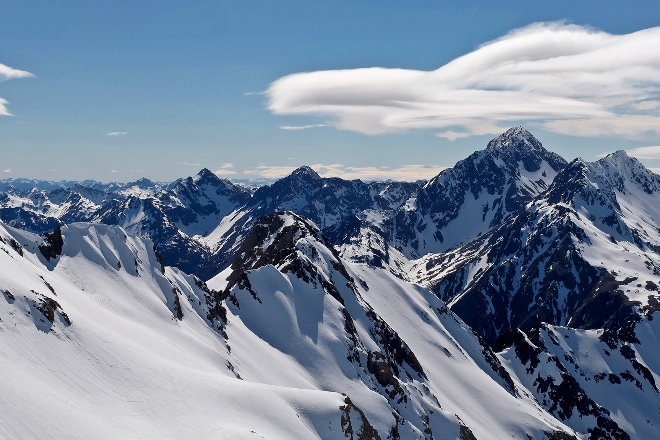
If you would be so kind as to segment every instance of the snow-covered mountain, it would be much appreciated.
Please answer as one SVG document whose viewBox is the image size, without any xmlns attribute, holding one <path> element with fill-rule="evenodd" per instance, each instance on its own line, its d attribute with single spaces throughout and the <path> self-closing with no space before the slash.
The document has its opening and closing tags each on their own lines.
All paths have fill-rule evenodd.
<svg viewBox="0 0 660 440">
<path fill-rule="evenodd" d="M 497 350 L 506 349 L 502 355 L 513 376 L 518 377 L 546 409 L 577 431 L 590 433 L 590 438 L 652 438 L 658 427 L 657 417 L 660 400 L 657 387 L 658 373 L 654 344 L 657 330 L 652 317 L 659 308 L 660 262 L 660 178 L 621 151 L 591 164 L 577 158 L 559 172 L 549 187 L 506 221 L 465 245 L 443 254 L 430 254 L 413 263 L 408 274 L 411 280 L 433 289 L 469 325 Z"/>
<path fill-rule="evenodd" d="M 660 231 L 657 223 L 660 218 L 660 177 L 646 169 L 635 159 L 619 151 L 592 164 L 576 159 L 558 174 L 551 186 L 510 219 L 466 245 L 444 254 L 427 255 L 416 263 L 410 275 L 413 280 L 434 289 L 463 319 L 489 341 L 494 341 L 500 333 L 516 328 L 525 330 L 537 327 L 542 322 L 579 328 L 599 328 L 619 324 L 631 315 L 641 310 L 655 310 L 657 301 L 657 287 L 660 283 Z"/>
<path fill-rule="evenodd" d="M 537 405 L 505 371 L 497 357 L 430 291 L 413 286 L 380 269 L 344 262 L 316 227 L 293 213 L 264 218 L 254 225 L 227 275 L 212 281 L 223 291 L 213 291 L 198 279 L 161 264 L 151 242 L 129 236 L 122 228 L 81 222 L 65 226 L 45 238 L 7 227 L 1 227 L 0 324 L 2 347 L 0 386 L 3 392 L 2 435 L 7 438 L 92 436 L 99 438 L 182 437 L 259 438 L 484 438 L 490 435 L 573 436 L 573 431 Z M 39 419 L 25 417 L 37 411 Z"/>
<path fill-rule="evenodd" d="M 544 148 L 528 131 L 516 126 L 427 183 L 363 182 L 321 177 L 308 166 L 257 190 L 236 185 L 204 169 L 198 175 L 163 185 L 143 179 L 130 183 L 0 181 L 0 333 L 0 393 L 0 437 L 88 437 L 97 431 L 110 438 L 396 438 L 653 439 L 660 423 L 660 360 L 654 348 L 660 335 L 654 318 L 660 304 L 660 178 L 621 151 L 591 163 L 578 159 L 569 163 Z M 42 416 L 37 423 L 25 416 L 36 411 Z"/>
</svg>

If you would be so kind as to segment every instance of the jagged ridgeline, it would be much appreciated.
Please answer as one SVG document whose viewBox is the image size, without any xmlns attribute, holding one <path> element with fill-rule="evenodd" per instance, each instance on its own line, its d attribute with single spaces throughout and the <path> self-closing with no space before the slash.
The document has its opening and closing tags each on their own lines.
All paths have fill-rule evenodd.
<svg viewBox="0 0 660 440">
<path fill-rule="evenodd" d="M 143 179 L 130 183 L 0 181 L 0 349 L 0 392 L 15 405 L 4 408 L 0 433 L 8 438 L 79 437 L 112 438 L 242 438 L 599 439 L 656 438 L 660 421 L 658 326 L 654 315 L 660 305 L 660 177 L 621 151 L 594 162 L 563 160 L 521 127 L 512 128 L 428 182 L 366 182 L 321 177 L 308 166 L 257 190 L 233 184 L 208 171 L 165 185 Z M 28 423 L 25 414 L 40 413 Z"/>
</svg>

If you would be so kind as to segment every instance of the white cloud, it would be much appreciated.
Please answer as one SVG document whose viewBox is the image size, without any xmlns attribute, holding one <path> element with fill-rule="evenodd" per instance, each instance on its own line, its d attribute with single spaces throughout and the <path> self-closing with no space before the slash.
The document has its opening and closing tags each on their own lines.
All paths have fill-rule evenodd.
<svg viewBox="0 0 660 440">
<path fill-rule="evenodd" d="M 31 73 L 26 71 L 15 69 L 1 63 L 0 64 L 0 81 L 12 79 L 25 78 L 35 76 Z"/>
<path fill-rule="evenodd" d="M 12 169 L 10 168 L 6 169 L 5 168 L 2 172 L 6 174 L 12 173 Z"/>
<path fill-rule="evenodd" d="M 342 164 L 315 164 L 310 165 L 321 177 L 338 177 L 349 180 L 355 179 L 359 179 L 367 181 L 376 180 L 380 181 L 385 180 L 410 181 L 423 180 L 427 180 L 435 176 L 446 167 L 429 165 L 407 165 L 399 168 L 379 167 L 358 167 L 346 166 Z M 261 165 L 253 169 L 247 170 L 244 173 L 248 175 L 254 175 L 265 178 L 281 178 L 287 176 L 297 168 L 292 166 L 275 166 Z"/>
<path fill-rule="evenodd" d="M 646 147 L 641 147 L 625 150 L 629 155 L 641 159 L 660 159 L 660 146 L 644 146 Z"/>
<path fill-rule="evenodd" d="M 255 176 L 272 179 L 276 179 L 284 177 L 294 171 L 297 168 L 293 166 L 276 166 L 260 165 L 252 169 L 248 169 L 244 171 L 244 174 L 250 176 Z"/>
<path fill-rule="evenodd" d="M 660 174 L 660 168 L 650 168 L 650 170 L 657 174 Z"/>
<path fill-rule="evenodd" d="M 317 164 L 310 166 L 314 169 L 323 177 L 338 177 L 349 180 L 353 179 L 370 180 L 390 180 L 405 181 L 428 180 L 435 176 L 446 167 L 442 167 L 431 165 L 406 165 L 398 168 L 380 167 L 357 167 L 345 166 L 341 164 L 334 164 L 328 165 Z"/>
<path fill-rule="evenodd" d="M 182 161 L 183 162 L 178 162 L 176 163 L 182 165 L 187 166 L 201 166 L 201 163 L 194 162 L 190 162 Z"/>
<path fill-rule="evenodd" d="M 291 131 L 295 131 L 304 130 L 312 128 L 326 127 L 329 125 L 321 123 L 320 123 L 318 124 L 312 124 L 300 126 L 280 126 L 280 129 L 285 130 Z"/>
<path fill-rule="evenodd" d="M 11 116 L 11 114 L 8 110 L 6 106 L 7 103 L 9 102 L 2 98 L 0 98 L 0 116 Z"/>
<path fill-rule="evenodd" d="M 31 73 L 26 71 L 15 69 L 1 63 L 0 64 L 0 82 L 12 79 L 25 78 L 35 76 Z M 7 108 L 8 101 L 0 97 L 0 116 L 12 116 L 12 115 Z"/>
<path fill-rule="evenodd" d="M 219 176 L 226 176 L 233 175 L 237 174 L 237 173 L 234 168 L 234 164 L 232 163 L 223 163 L 218 170 L 214 171 L 215 174 Z"/>
<path fill-rule="evenodd" d="M 598 134 L 638 137 L 648 133 L 660 134 L 660 54 L 656 47 L 660 37 L 660 26 L 624 35 L 615 35 L 581 26 L 558 23 L 537 23 L 513 31 L 432 71 L 423 71 L 377 67 L 292 74 L 276 80 L 265 92 L 269 99 L 268 108 L 275 114 L 305 114 L 335 118 L 337 128 L 369 134 L 377 134 L 417 129 L 443 129 L 437 136 L 452 139 L 479 134 L 498 134 L 510 125 L 525 122 L 539 123 L 551 131 L 582 136 Z"/>
<path fill-rule="evenodd" d="M 114 131 L 106 133 L 106 136 L 124 136 L 128 134 L 127 132 L 119 131 Z"/>
<path fill-rule="evenodd" d="M 641 111 L 652 110 L 660 109 L 660 101 L 642 101 L 632 104 L 631 106 L 633 109 Z"/>
</svg>

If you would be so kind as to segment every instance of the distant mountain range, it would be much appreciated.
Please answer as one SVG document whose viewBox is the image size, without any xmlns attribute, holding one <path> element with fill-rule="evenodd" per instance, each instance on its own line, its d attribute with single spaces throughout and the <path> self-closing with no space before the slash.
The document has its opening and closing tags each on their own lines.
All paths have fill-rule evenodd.
<svg viewBox="0 0 660 440">
<path fill-rule="evenodd" d="M 271 184 L 252 189 L 219 178 L 208 169 L 166 185 L 144 179 L 124 185 L 93 182 L 47 182 L 21 179 L 0 181 L 0 331 L 0 391 L 10 405 L 0 406 L 0 437 L 184 438 L 519 439 L 651 439 L 660 431 L 660 358 L 656 349 L 660 332 L 655 313 L 660 307 L 660 177 L 621 150 L 591 164 L 580 159 L 569 162 L 544 148 L 527 130 L 516 126 L 426 183 L 352 181 L 322 177 L 306 166 Z M 39 413 L 37 422 L 26 415 Z"/>
</svg>

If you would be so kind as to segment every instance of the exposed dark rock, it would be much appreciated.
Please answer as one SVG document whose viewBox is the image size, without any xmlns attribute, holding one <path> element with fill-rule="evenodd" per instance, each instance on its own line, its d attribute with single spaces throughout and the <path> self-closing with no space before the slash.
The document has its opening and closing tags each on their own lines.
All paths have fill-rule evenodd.
<svg viewBox="0 0 660 440">
<path fill-rule="evenodd" d="M 21 256 L 23 256 L 23 250 L 22 246 L 15 240 L 16 239 L 10 238 L 9 243 L 12 248 Z"/>
<path fill-rule="evenodd" d="M 423 370 L 421 365 L 412 351 L 408 346 L 390 326 L 371 310 L 367 310 L 367 316 L 371 319 L 374 324 L 372 334 L 383 349 L 391 369 L 398 375 L 398 368 L 406 364 L 412 368 L 420 377 L 426 379 L 426 375 Z"/>
<path fill-rule="evenodd" d="M 153 251 L 157 261 L 158 262 L 160 266 L 160 270 L 162 274 L 165 274 L 165 267 L 162 256 L 159 251 L 155 244 L 153 246 Z"/>
<path fill-rule="evenodd" d="M 460 425 L 459 423 L 459 432 L 460 440 L 477 440 L 477 439 L 469 427 L 461 423 Z"/>
<path fill-rule="evenodd" d="M 34 291 L 33 292 L 37 297 L 38 301 L 34 302 L 34 307 L 52 324 L 54 323 L 55 317 L 56 312 L 61 316 L 62 320 L 67 326 L 71 325 L 71 321 L 66 313 L 62 309 L 59 303 L 55 300 L 49 297 L 44 296 Z"/>
<path fill-rule="evenodd" d="M 16 300 L 16 297 L 8 290 L 4 290 L 3 293 L 4 296 L 8 303 L 9 301 L 10 305 L 12 303 Z"/>
<path fill-rule="evenodd" d="M 363 411 L 353 403 L 349 397 L 345 397 L 345 404 L 339 408 L 342 413 L 341 416 L 341 427 L 347 439 L 352 440 L 380 440 L 381 438 L 376 430 L 367 419 Z M 360 425 L 358 430 L 355 426 L 351 414 L 352 411 L 356 412 L 359 418 Z"/>
<path fill-rule="evenodd" d="M 174 313 L 174 317 L 179 320 L 182 320 L 184 315 L 181 307 L 179 295 L 181 295 L 181 291 L 178 287 L 174 286 L 172 289 L 173 297 L 173 302 L 172 306 Z"/>
<path fill-rule="evenodd" d="M 48 233 L 44 234 L 44 244 L 39 245 L 39 249 L 43 256 L 49 261 L 56 258 L 61 254 L 64 243 L 61 231 L 61 227 L 57 226 L 52 233 Z"/>
<path fill-rule="evenodd" d="M 548 440 L 577 440 L 579 439 L 575 436 L 561 431 L 556 431 L 552 432 L 545 432 L 544 434 L 547 436 Z"/>
<path fill-rule="evenodd" d="M 368 352 L 367 369 L 376 379 L 381 386 L 385 389 L 390 399 L 398 398 L 400 402 L 406 400 L 406 396 L 396 376 L 399 374 L 398 370 L 394 371 L 390 362 L 388 362 L 384 355 L 379 352 Z"/>
</svg>

